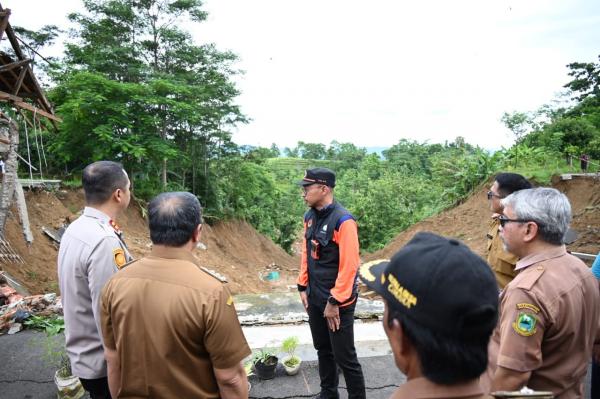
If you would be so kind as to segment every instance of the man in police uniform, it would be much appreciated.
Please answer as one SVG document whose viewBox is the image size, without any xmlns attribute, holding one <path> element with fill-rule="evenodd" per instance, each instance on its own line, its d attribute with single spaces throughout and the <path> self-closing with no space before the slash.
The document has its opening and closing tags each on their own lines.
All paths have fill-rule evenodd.
<svg viewBox="0 0 600 399">
<path fill-rule="evenodd" d="M 110 388 L 114 397 L 183 398 L 248 398 L 247 378 L 241 361 L 251 353 L 243 334 L 229 291 L 225 285 L 202 269 L 193 254 L 201 235 L 201 210 L 199 201 L 194 195 L 185 192 L 161 193 L 149 203 L 148 210 L 150 234 L 153 245 L 150 255 L 132 263 L 111 278 L 102 294 L 102 325 Z"/>
<path fill-rule="evenodd" d="M 385 304 L 383 326 L 389 341 L 396 365 L 407 377 L 407 381 L 396 390 L 391 399 L 457 398 L 481 399 L 485 397 L 479 383 L 479 376 L 486 370 L 488 342 L 497 320 L 498 298 L 493 273 L 485 262 L 462 243 L 427 232 L 420 232 L 389 261 L 372 261 L 360 267 L 360 277 L 367 286 L 381 295 Z"/>
<path fill-rule="evenodd" d="M 304 216 L 304 235 L 300 273 L 297 281 L 301 300 L 308 314 L 313 343 L 318 355 L 319 372 L 321 381 L 321 391 L 317 398 L 339 398 L 337 365 L 343 371 L 349 398 L 365 398 L 364 376 L 355 350 L 353 328 L 354 314 L 357 298 L 357 272 L 360 261 L 357 225 L 352 215 L 332 198 L 335 185 L 335 173 L 327 168 L 316 168 L 306 170 L 304 178 L 298 184 L 302 186 L 304 202 L 311 208 Z"/>
<path fill-rule="evenodd" d="M 505 250 L 499 234 L 499 230 L 500 224 L 498 218 L 503 214 L 503 207 L 500 200 L 515 192 L 524 189 L 532 188 L 531 184 L 522 175 L 514 173 L 501 173 L 496 176 L 493 184 L 487 194 L 490 209 L 493 213 L 490 225 L 490 229 L 487 235 L 488 242 L 487 249 L 487 262 L 491 267 L 495 274 L 497 283 L 501 290 L 515 277 L 517 273 L 514 269 L 518 259 L 515 255 Z"/>
<path fill-rule="evenodd" d="M 587 266 L 579 259 L 567 253 L 563 241 L 571 219 L 571 207 L 565 195 L 550 187 L 517 191 L 503 200 L 504 215 L 499 218 L 501 237 L 508 250 L 520 258 L 515 267 L 519 274 L 506 287 L 500 296 L 501 309 L 499 323 L 493 334 L 489 350 L 490 366 L 482 383 L 493 391 L 507 391 L 518 390 L 525 385 L 534 390 L 552 392 L 556 398 L 583 398 L 583 384 L 594 344 L 597 340 L 598 324 L 600 312 L 600 298 L 597 281 Z"/>
<path fill-rule="evenodd" d="M 123 240 L 122 234 L 115 220 L 127 207 L 130 201 L 130 181 L 125 171 L 119 163 L 108 161 L 99 161 L 89 165 L 83 170 L 82 183 L 85 195 L 86 206 L 82 215 L 69 226 L 62 237 L 58 258 L 58 273 L 65 323 L 66 350 L 70 360 L 73 375 L 79 377 L 84 387 L 90 394 L 92 398 L 111 398 L 108 387 L 106 366 L 100 332 L 99 302 L 101 290 L 110 277 L 132 259 Z"/>
</svg>

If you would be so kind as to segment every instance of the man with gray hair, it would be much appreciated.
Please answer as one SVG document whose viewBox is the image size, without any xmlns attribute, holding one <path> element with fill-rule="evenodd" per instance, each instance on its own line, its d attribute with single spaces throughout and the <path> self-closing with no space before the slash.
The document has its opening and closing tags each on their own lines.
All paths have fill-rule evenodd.
<svg viewBox="0 0 600 399">
<path fill-rule="evenodd" d="M 563 241 L 571 219 L 571 207 L 566 196 L 553 188 L 538 188 L 518 191 L 503 199 L 504 215 L 500 216 L 500 232 L 502 240 L 507 250 L 519 257 L 516 267 L 518 274 L 506 287 L 500 296 L 500 318 L 489 347 L 490 366 L 481 383 L 492 391 L 515 391 L 525 386 L 540 391 L 551 391 L 555 398 L 583 398 L 583 383 L 597 333 L 600 310 L 600 295 L 597 281 L 587 266 L 579 259 L 567 253 Z"/>
<path fill-rule="evenodd" d="M 247 378 L 241 361 L 251 353 L 240 326 L 230 292 L 224 284 L 203 270 L 193 252 L 201 239 L 201 205 L 194 195 L 184 192 L 162 193 L 151 201 L 148 208 L 150 235 L 153 245 L 150 255 L 132 263 L 113 277 L 107 284 L 102 295 L 102 330 L 108 367 L 108 380 L 112 397 L 199 398 L 248 398 Z"/>
</svg>

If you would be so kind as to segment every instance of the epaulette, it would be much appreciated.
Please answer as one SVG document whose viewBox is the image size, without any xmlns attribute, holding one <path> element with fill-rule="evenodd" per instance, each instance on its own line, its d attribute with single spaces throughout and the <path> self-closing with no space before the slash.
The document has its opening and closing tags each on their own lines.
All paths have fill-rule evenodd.
<svg viewBox="0 0 600 399">
<path fill-rule="evenodd" d="M 133 259 L 135 260 L 131 260 L 131 261 L 124 264 L 121 269 L 127 268 L 127 267 L 136 262 L 140 260 L 138 259 Z"/>
<path fill-rule="evenodd" d="M 529 267 L 534 269 L 532 270 L 528 270 L 528 273 L 520 280 L 516 287 L 529 291 L 535 284 L 542 275 L 544 273 L 545 269 L 541 263 L 537 265 L 533 265 Z"/>
<path fill-rule="evenodd" d="M 215 271 L 202 266 L 199 268 L 214 278 L 218 280 L 223 283 L 227 283 L 228 282 L 226 277 L 220 274 Z"/>
</svg>

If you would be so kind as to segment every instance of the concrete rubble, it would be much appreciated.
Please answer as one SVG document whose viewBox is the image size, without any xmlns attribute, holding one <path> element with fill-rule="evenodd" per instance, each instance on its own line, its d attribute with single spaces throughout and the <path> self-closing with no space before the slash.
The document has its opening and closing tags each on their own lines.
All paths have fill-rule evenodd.
<svg viewBox="0 0 600 399">
<path fill-rule="evenodd" d="M 5 283 L 0 286 L 0 335 L 6 333 L 13 334 L 23 329 L 16 325 L 25 319 L 30 315 L 45 316 L 57 315 L 62 316 L 62 305 L 60 297 L 53 293 L 41 295 L 23 296 L 16 293 L 17 292 Z"/>
</svg>

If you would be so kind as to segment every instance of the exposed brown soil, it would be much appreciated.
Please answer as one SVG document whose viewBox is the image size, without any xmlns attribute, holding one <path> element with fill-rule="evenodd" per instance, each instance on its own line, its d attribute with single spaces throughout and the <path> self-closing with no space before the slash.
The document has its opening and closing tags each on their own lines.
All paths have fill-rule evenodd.
<svg viewBox="0 0 600 399">
<path fill-rule="evenodd" d="M 234 293 L 251 293 L 293 290 L 298 270 L 299 259 L 288 254 L 245 222 L 237 221 L 226 221 L 212 226 L 204 225 L 201 241 L 206 245 L 206 250 L 197 250 L 196 254 L 206 267 L 226 276 Z M 76 218 L 83 207 L 83 193 L 79 190 L 74 191 L 62 190 L 55 193 L 44 191 L 30 191 L 26 193 L 31 228 L 35 241 L 29 248 L 25 243 L 15 208 L 6 226 L 6 237 L 15 251 L 23 257 L 25 264 L 0 264 L 0 269 L 5 270 L 22 283 L 31 293 L 58 292 L 56 264 L 58 245 L 42 232 L 42 227 L 57 229 Z M 485 251 L 487 227 L 490 216 L 486 195 L 488 183 L 460 205 L 418 223 L 398 235 L 388 246 L 378 252 L 362 255 L 365 261 L 380 258 L 388 258 L 406 243 L 417 231 L 429 231 L 462 240 L 474 251 L 483 256 Z M 576 178 L 570 181 L 555 181 L 553 186 L 562 191 L 569 197 L 573 208 L 573 227 L 579 234 L 577 241 L 569 246 L 569 250 L 594 254 L 600 249 L 600 180 L 592 178 Z M 118 221 L 125 233 L 128 245 L 134 257 L 142 257 L 150 251 L 150 242 L 146 222 L 142 215 L 142 208 L 133 200 L 128 210 Z M 264 278 L 269 272 L 279 272 L 279 278 L 270 282 Z"/>
<path fill-rule="evenodd" d="M 490 183 L 480 188 L 476 193 L 457 206 L 420 222 L 412 226 L 398 235 L 393 241 L 380 251 L 362 256 L 365 261 L 383 258 L 389 258 L 411 239 L 419 231 L 430 231 L 444 236 L 457 238 L 464 242 L 475 252 L 482 256 L 485 254 L 486 236 L 491 215 L 486 196 Z M 568 250 L 578 252 L 596 254 L 600 248 L 600 180 L 592 177 L 576 177 L 572 180 L 562 181 L 557 178 L 553 180 L 553 187 L 565 193 L 572 204 L 573 221 L 571 226 L 578 234 L 578 239 L 572 244 L 568 246 Z"/>
<path fill-rule="evenodd" d="M 235 293 L 250 293 L 287 290 L 289 286 L 294 285 L 298 262 L 270 240 L 256 232 L 249 224 L 239 221 L 219 222 L 213 226 L 203 225 L 202 240 L 207 250 L 197 250 L 196 255 L 206 267 L 224 275 L 229 281 L 231 290 Z M 25 264 L 0 264 L 0 269 L 5 270 L 25 286 L 31 293 L 58 292 L 57 275 L 57 262 L 58 245 L 42 232 L 42 227 L 58 229 L 66 222 L 74 221 L 84 207 L 83 192 L 80 190 L 72 191 L 62 190 L 55 193 L 38 190 L 26 192 L 26 197 L 31 228 L 34 238 L 33 244 L 28 248 L 22 236 L 20 221 L 14 208 L 6 226 L 6 237 L 15 251 L 25 260 Z M 141 207 L 133 200 L 127 211 L 117 222 L 125 233 L 126 242 L 134 257 L 141 257 L 150 252 L 151 246 L 146 220 L 142 217 Z M 279 279 L 272 281 L 260 279 L 272 271 L 278 271 Z"/>
</svg>

